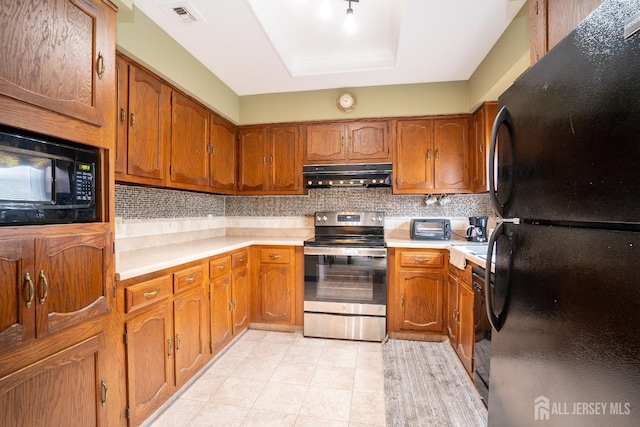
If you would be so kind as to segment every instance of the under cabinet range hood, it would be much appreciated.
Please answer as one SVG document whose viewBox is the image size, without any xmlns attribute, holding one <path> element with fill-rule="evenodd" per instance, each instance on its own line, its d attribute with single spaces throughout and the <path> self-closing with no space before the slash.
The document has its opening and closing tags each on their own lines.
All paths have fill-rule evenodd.
<svg viewBox="0 0 640 427">
<path fill-rule="evenodd" d="M 390 187 L 392 183 L 392 163 L 368 163 L 366 164 L 339 164 L 303 165 L 303 174 L 306 188 L 354 187 Z"/>
</svg>

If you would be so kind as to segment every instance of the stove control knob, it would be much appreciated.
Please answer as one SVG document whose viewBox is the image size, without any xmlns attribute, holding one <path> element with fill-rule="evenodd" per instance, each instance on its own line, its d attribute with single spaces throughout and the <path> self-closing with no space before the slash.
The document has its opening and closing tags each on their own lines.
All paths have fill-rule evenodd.
<svg viewBox="0 0 640 427">
<path fill-rule="evenodd" d="M 340 184 L 344 184 L 344 180 L 340 180 Z"/>
<path fill-rule="evenodd" d="M 372 183 L 376 184 L 375 183 L 377 182 L 376 179 L 372 179 Z"/>
<path fill-rule="evenodd" d="M 371 217 L 370 220 L 371 222 L 375 222 L 376 220 L 376 218 L 375 217 Z"/>
<path fill-rule="evenodd" d="M 307 184 L 310 185 L 312 185 L 312 181 L 310 179 Z"/>
<path fill-rule="evenodd" d="M 351 179 L 350 184 L 353 185 L 354 183 L 353 179 L 352 181 Z"/>
<path fill-rule="evenodd" d="M 318 215 L 316 218 L 316 221 L 319 222 L 322 220 L 321 216 Z"/>
<path fill-rule="evenodd" d="M 323 221 L 327 221 L 327 216 L 323 216 L 322 219 Z"/>
<path fill-rule="evenodd" d="M 333 185 L 333 181 L 329 181 L 329 185 Z"/>
<path fill-rule="evenodd" d="M 322 185 L 323 182 L 322 181 L 318 181 L 318 185 Z"/>
<path fill-rule="evenodd" d="M 360 184 L 364 184 L 365 181 L 362 179 L 360 180 Z"/>
<path fill-rule="evenodd" d="M 381 223 L 382 222 L 382 218 L 380 215 L 377 219 L 377 221 Z"/>
</svg>

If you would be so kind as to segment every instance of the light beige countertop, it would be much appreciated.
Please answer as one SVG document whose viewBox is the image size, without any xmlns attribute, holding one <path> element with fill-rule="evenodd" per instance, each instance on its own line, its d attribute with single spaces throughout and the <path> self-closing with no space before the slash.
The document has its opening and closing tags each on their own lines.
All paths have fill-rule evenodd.
<svg viewBox="0 0 640 427">
<path fill-rule="evenodd" d="M 121 281 L 123 280 L 171 267 L 217 255 L 252 245 L 273 245 L 302 246 L 306 237 L 276 236 L 230 236 L 226 235 L 205 239 L 173 243 L 165 245 L 124 251 L 116 251 L 116 271 Z"/>
</svg>

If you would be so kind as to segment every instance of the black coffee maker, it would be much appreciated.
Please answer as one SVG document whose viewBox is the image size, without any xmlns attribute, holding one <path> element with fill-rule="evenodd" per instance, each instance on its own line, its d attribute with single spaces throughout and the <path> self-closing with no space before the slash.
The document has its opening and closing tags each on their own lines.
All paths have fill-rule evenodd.
<svg viewBox="0 0 640 427">
<path fill-rule="evenodd" d="M 468 241 L 477 242 L 487 242 L 487 228 L 488 216 L 480 216 L 478 217 L 469 217 L 469 221 L 471 226 L 468 228 L 466 233 Z"/>
</svg>

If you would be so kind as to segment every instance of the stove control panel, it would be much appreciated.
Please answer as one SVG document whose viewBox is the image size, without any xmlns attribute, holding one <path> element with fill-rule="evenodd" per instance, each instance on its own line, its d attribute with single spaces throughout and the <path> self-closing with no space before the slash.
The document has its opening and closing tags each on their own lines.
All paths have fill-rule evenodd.
<svg viewBox="0 0 640 427">
<path fill-rule="evenodd" d="M 315 226 L 347 226 L 384 227 L 384 212 L 315 212 Z"/>
</svg>

